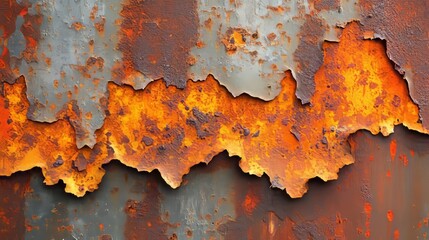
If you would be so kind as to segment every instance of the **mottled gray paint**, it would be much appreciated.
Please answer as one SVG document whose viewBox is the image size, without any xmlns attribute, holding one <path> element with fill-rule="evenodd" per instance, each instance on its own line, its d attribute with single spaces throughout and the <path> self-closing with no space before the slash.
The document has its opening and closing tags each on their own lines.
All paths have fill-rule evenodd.
<svg viewBox="0 0 429 240">
<path fill-rule="evenodd" d="M 342 0 L 341 9 L 317 12 L 308 1 L 304 0 L 289 1 L 285 0 L 256 0 L 246 1 L 242 0 L 232 1 L 201 0 L 199 4 L 200 34 L 200 40 L 205 46 L 201 48 L 194 47 L 191 53 L 198 61 L 189 69 L 190 78 L 195 80 L 204 79 L 210 73 L 235 96 L 245 93 L 266 100 L 271 100 L 277 96 L 281 89 L 280 83 L 284 76 L 285 71 L 290 70 L 296 79 L 298 71 L 304 72 L 310 69 L 297 69 L 297 63 L 293 56 L 300 43 L 299 33 L 309 14 L 313 14 L 324 22 L 324 26 L 320 26 L 325 32 L 325 39 L 331 41 L 338 41 L 339 26 L 343 26 L 347 23 L 358 18 L 358 13 L 355 0 Z M 221 40 L 226 36 L 227 30 L 236 28 L 241 29 L 249 33 L 244 47 L 240 48 L 233 54 L 228 54 Z M 213 27 L 207 28 L 204 23 L 210 19 Z M 273 8 L 283 8 L 284 12 L 269 10 Z M 277 36 L 270 40 L 268 36 L 273 33 Z M 258 38 L 252 38 L 252 34 L 257 34 Z M 302 79 L 297 78 L 298 85 Z M 320 39 L 321 44 L 324 39 Z M 278 67 L 273 69 L 273 65 Z"/>
<path fill-rule="evenodd" d="M 23 20 L 20 15 L 16 21 L 17 29 L 8 40 L 8 47 L 12 56 L 11 64 L 13 68 L 18 68 L 20 73 L 26 77 L 27 97 L 30 103 L 28 114 L 29 119 L 41 122 L 53 122 L 62 117 L 71 117 L 60 113 L 70 105 L 78 117 L 69 119 L 76 131 L 77 148 L 85 146 L 93 147 L 95 143 L 95 130 L 101 128 L 105 117 L 107 82 L 112 80 L 112 69 L 121 65 L 122 55 L 117 49 L 119 33 L 121 2 L 112 0 L 68 1 L 39 0 L 31 2 L 32 6 L 29 10 L 29 15 L 42 14 L 43 18 L 41 29 L 41 36 L 37 48 L 37 60 L 26 62 L 22 57 L 25 44 L 20 28 Z M 205 79 L 211 73 L 235 96 L 245 93 L 266 100 L 270 100 L 277 96 L 280 90 L 280 82 L 284 76 L 284 72 L 290 69 L 297 80 L 300 89 L 299 73 L 309 69 L 297 69 L 297 63 L 293 56 L 300 42 L 299 33 L 309 13 L 322 20 L 326 40 L 337 41 L 338 27 L 356 18 L 358 14 L 355 10 L 355 0 L 343 0 L 340 9 L 316 11 L 311 3 L 305 0 L 222 1 L 200 0 L 198 4 L 200 41 L 204 43 L 203 48 L 194 47 L 190 54 L 197 60 L 188 70 L 188 77 L 196 81 Z M 238 28 L 250 34 L 246 39 L 246 44 L 231 55 L 226 52 L 222 41 L 230 28 Z M 123 81 L 132 85 L 136 89 L 142 89 L 153 79 L 149 79 L 141 74 L 137 73 Z M 87 66 L 87 60 L 92 57 L 104 59 L 104 66 L 100 68 Z M 94 24 L 100 21 L 106 19 L 104 33 L 97 32 Z M 90 20 L 90 13 L 94 6 L 98 6 L 94 20 Z M 207 28 L 204 24 L 207 19 L 212 19 L 212 28 Z M 301 97 L 304 102 L 308 102 L 312 92 L 311 88 L 307 96 Z M 79 31 L 73 28 L 73 23 L 79 23 L 83 26 Z M 281 7 L 284 11 L 269 10 L 276 7 Z M 277 36 L 273 39 L 268 37 L 272 32 Z M 88 44 L 93 41 L 93 51 Z M 258 38 L 250 37 L 257 32 Z M 58 87 L 53 87 L 58 80 Z M 87 113 L 93 117 L 87 118 Z"/>
<path fill-rule="evenodd" d="M 23 60 L 14 62 L 26 79 L 27 89 L 27 97 L 31 106 L 27 116 L 32 120 L 43 122 L 53 122 L 58 119 L 58 115 L 62 110 L 67 109 L 67 104 L 74 102 L 75 107 L 80 113 L 79 119 L 75 122 L 71 122 L 76 131 L 77 139 L 77 146 L 81 149 L 85 144 L 91 147 L 96 143 L 94 131 L 102 127 L 105 115 L 101 101 L 103 98 L 107 98 L 107 83 L 111 78 L 111 70 L 114 64 L 121 59 L 121 53 L 116 48 L 119 28 L 115 21 L 119 19 L 119 15 L 121 8 L 121 2 L 112 0 L 94 0 L 86 1 L 76 0 L 72 1 L 64 0 L 57 1 L 51 0 L 40 0 L 33 4 L 29 11 L 30 15 L 43 14 L 43 22 L 41 28 L 41 38 L 38 43 L 37 52 L 37 61 L 27 62 Z M 21 32 L 16 30 L 9 40 L 8 46 L 13 57 L 20 59 L 23 48 Z M 79 68 L 84 67 L 90 57 L 100 57 L 104 59 L 104 67 L 100 69 L 95 67 L 86 69 L 89 76 L 85 77 Z M 100 22 L 103 17 L 106 21 L 104 33 L 98 33 L 93 23 Z M 98 6 L 98 11 L 95 12 L 95 21 L 90 20 L 90 14 L 93 6 Z M 84 27 L 79 30 L 73 29 L 73 23 L 81 23 Z M 92 119 L 85 118 L 86 113 L 91 113 Z M 94 42 L 92 52 L 90 48 L 90 41 Z M 58 81 L 58 87 L 54 88 L 54 81 Z M 22 22 L 18 16 L 17 27 Z M 45 60 L 50 59 L 50 66 Z M 97 78 L 99 83 L 94 83 Z M 50 108 L 55 105 L 55 109 Z"/>
</svg>

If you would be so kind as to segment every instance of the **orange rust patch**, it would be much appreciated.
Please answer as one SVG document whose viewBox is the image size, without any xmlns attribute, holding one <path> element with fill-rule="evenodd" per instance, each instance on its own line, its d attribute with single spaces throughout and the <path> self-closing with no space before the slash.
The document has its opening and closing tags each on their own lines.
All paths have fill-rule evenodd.
<svg viewBox="0 0 429 240">
<path fill-rule="evenodd" d="M 397 144 L 395 139 L 393 139 L 390 144 L 390 152 L 391 160 L 393 161 L 395 159 L 396 155 L 397 148 Z"/>
<path fill-rule="evenodd" d="M 390 210 L 389 210 L 386 215 L 388 221 L 391 222 L 393 221 L 394 217 L 394 215 L 392 211 Z"/>
<path fill-rule="evenodd" d="M 312 100 L 313 106 L 303 105 L 294 97 L 296 85 L 289 72 L 284 78 L 280 95 L 272 101 L 266 102 L 245 95 L 235 98 L 212 77 L 203 82 L 188 81 L 188 87 L 183 90 L 167 86 L 161 81 L 152 82 L 143 91 L 136 91 L 129 87 L 121 87 L 112 83 L 108 84 L 109 96 L 108 113 L 104 125 L 97 133 L 97 143 L 93 149 L 85 148 L 80 150 L 76 148 L 73 129 L 68 122 L 61 120 L 53 124 L 36 123 L 26 119 L 28 104 L 25 95 L 25 85 L 22 81 L 14 85 L 5 85 L 5 95 L 3 99 L 8 101 L 13 135 L 10 139 L 2 138 L 0 144 L 5 147 L 0 150 L 0 159 L 3 163 L 0 174 L 5 175 L 35 167 L 41 167 L 47 184 L 55 184 L 61 179 L 66 183 L 66 191 L 79 196 L 96 189 L 104 173 L 101 165 L 117 158 L 124 164 L 144 172 L 158 169 L 167 183 L 175 188 L 181 184 L 182 176 L 188 173 L 191 167 L 201 162 L 210 162 L 213 156 L 225 150 L 231 155 L 241 156 L 240 167 L 245 172 L 259 176 L 265 173 L 269 176 L 273 187 L 285 189 L 291 197 L 301 197 L 306 191 L 306 181 L 317 176 L 325 181 L 336 179 L 338 170 L 345 165 L 353 163 L 347 136 L 361 129 L 385 135 L 392 133 L 394 125 L 403 124 L 411 129 L 427 133 L 418 121 L 418 108 L 409 97 L 406 84 L 394 70 L 385 54 L 385 48 L 381 42 L 363 40 L 359 37 L 362 33 L 357 24 L 353 23 L 344 30 L 340 43 L 324 43 L 324 63 L 315 76 L 316 90 Z M 61 112 L 71 114 L 73 105 Z"/>
<path fill-rule="evenodd" d="M 247 37 L 250 35 L 246 30 L 237 28 L 238 29 L 230 29 L 226 32 L 226 36 L 221 40 L 224 45 L 226 50 L 229 54 L 233 54 L 234 53 L 239 49 L 244 47 L 246 43 L 245 42 L 245 36 Z"/>
<path fill-rule="evenodd" d="M 8 138 L 9 136 L 9 130 L 11 129 L 8 122 L 9 120 L 9 116 L 10 116 L 8 108 L 6 103 L 3 98 L 0 98 L 0 137 L 3 138 Z"/>
<path fill-rule="evenodd" d="M 257 206 L 259 202 L 260 201 L 258 196 L 256 195 L 251 191 L 249 191 L 246 195 L 246 196 L 242 204 L 244 210 L 247 215 L 252 215 L 252 214 L 254 210 Z"/>
<path fill-rule="evenodd" d="M 369 238 L 371 234 L 370 233 L 370 223 L 371 217 L 372 207 L 370 203 L 366 202 L 364 206 L 364 211 L 366 219 L 365 222 L 365 237 L 368 238 Z"/>
</svg>

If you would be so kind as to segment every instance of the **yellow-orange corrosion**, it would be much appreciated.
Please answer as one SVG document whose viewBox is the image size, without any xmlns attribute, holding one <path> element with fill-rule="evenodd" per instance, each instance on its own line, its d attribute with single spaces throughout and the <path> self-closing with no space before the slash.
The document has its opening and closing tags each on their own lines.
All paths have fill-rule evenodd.
<svg viewBox="0 0 429 240">
<path fill-rule="evenodd" d="M 6 175 L 36 167 L 42 168 L 47 184 L 54 184 L 61 179 L 66 183 L 66 191 L 79 196 L 96 189 L 104 173 L 101 165 L 117 158 L 124 164 L 144 172 L 158 169 L 167 183 L 175 188 L 180 185 L 183 175 L 189 172 L 189 168 L 201 162 L 209 163 L 213 156 L 224 150 L 241 157 L 240 167 L 245 172 L 259 176 L 265 173 L 269 176 L 273 186 L 286 190 L 291 197 L 301 197 L 306 191 L 306 181 L 317 176 L 325 181 L 336 179 L 338 170 L 345 165 L 353 163 L 347 139 L 349 135 L 361 129 L 385 135 L 392 133 L 394 125 L 403 124 L 411 129 L 427 133 L 418 122 L 418 108 L 410 99 L 405 81 L 397 74 L 386 56 L 383 44 L 375 41 L 362 40 L 359 26 L 354 22 L 345 29 L 339 43 L 324 43 L 324 64 L 315 76 L 316 90 L 312 100 L 313 106 L 304 106 L 294 97 L 296 84 L 288 72 L 282 83 L 282 93 L 272 101 L 266 102 L 245 95 L 235 98 L 212 77 L 203 82 L 188 82 L 185 90 L 165 86 L 162 81 L 151 82 L 143 91 L 136 91 L 131 88 L 109 84 L 109 107 L 104 126 L 97 133 L 97 144 L 92 150 L 88 148 L 80 150 L 76 148 L 73 130 L 67 121 L 61 120 L 52 124 L 35 123 L 26 119 L 28 105 L 25 95 L 25 85 L 22 80 L 13 85 L 5 85 L 5 101 L 9 103 L 10 121 L 7 137 L 1 137 L 0 164 L 0 175 Z"/>
</svg>

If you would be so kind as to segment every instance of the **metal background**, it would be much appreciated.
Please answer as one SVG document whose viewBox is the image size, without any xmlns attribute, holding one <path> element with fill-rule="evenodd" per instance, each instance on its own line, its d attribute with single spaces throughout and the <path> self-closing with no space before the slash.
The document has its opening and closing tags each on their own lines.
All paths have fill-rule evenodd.
<svg viewBox="0 0 429 240">
<path fill-rule="evenodd" d="M 429 110 L 429 0 L 224 0 L 121 0 L 0 0 L 0 239 L 402 239 L 426 239 L 429 228 L 429 193 L 425 186 L 428 176 Z"/>
</svg>

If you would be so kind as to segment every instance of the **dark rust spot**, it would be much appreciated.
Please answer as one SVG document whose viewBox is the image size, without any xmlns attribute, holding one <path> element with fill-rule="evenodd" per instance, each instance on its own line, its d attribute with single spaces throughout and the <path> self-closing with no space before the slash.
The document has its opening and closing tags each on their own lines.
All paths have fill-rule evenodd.
<svg viewBox="0 0 429 240">
<path fill-rule="evenodd" d="M 147 146 L 149 146 L 153 145 L 154 141 L 151 137 L 147 136 L 145 136 L 142 138 L 142 142 Z"/>
<path fill-rule="evenodd" d="M 58 156 L 56 160 L 53 164 L 54 167 L 58 167 L 62 165 L 63 165 L 64 161 L 62 157 L 63 156 Z"/>
<path fill-rule="evenodd" d="M 193 117 L 186 118 L 186 124 L 195 127 L 195 128 L 197 132 L 197 136 L 201 139 L 203 139 L 209 136 L 213 135 L 213 132 L 216 127 L 217 123 L 216 125 L 214 122 L 213 116 L 211 116 L 202 112 L 196 108 L 192 108 Z"/>
<path fill-rule="evenodd" d="M 73 165 L 78 171 L 82 171 L 86 169 L 88 163 L 86 158 L 85 157 L 82 153 L 79 153 L 76 159 L 76 160 L 73 161 Z"/>
<path fill-rule="evenodd" d="M 339 0 L 313 0 L 314 8 L 318 11 L 327 10 L 325 11 L 334 10 L 339 10 L 341 6 L 341 1 Z"/>
</svg>

